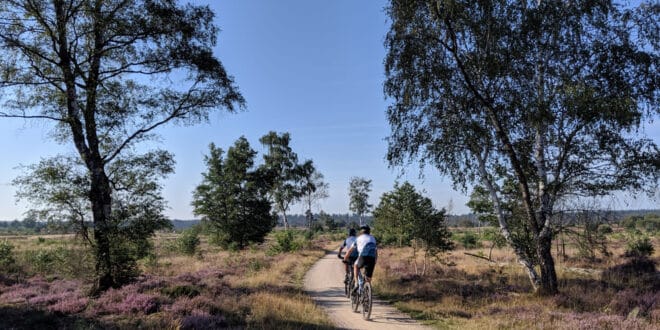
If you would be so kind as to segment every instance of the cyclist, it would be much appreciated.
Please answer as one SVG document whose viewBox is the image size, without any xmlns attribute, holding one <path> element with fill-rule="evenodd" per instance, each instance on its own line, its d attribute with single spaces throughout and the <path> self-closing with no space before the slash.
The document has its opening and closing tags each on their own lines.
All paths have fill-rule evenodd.
<svg viewBox="0 0 660 330">
<path fill-rule="evenodd" d="M 346 248 L 346 255 L 349 256 L 348 260 L 345 264 L 345 274 L 346 274 L 344 282 L 345 284 L 349 282 L 349 267 L 354 263 L 358 256 L 357 251 L 354 251 L 349 255 L 348 251 L 354 243 L 356 239 L 356 231 L 354 228 L 350 228 L 348 232 L 348 236 L 340 247 L 338 253 L 338 258 L 342 259 L 343 258 L 341 254 L 343 249 Z"/>
<path fill-rule="evenodd" d="M 365 280 L 370 283 L 377 259 L 377 254 L 376 239 L 370 235 L 370 226 L 365 225 L 360 228 L 360 233 L 355 242 L 350 248 L 343 260 L 348 261 L 347 256 L 355 250 L 358 252 L 358 257 L 354 264 L 354 278 L 356 285 L 356 290 L 358 283 L 358 273 L 360 268 L 365 268 Z"/>
</svg>

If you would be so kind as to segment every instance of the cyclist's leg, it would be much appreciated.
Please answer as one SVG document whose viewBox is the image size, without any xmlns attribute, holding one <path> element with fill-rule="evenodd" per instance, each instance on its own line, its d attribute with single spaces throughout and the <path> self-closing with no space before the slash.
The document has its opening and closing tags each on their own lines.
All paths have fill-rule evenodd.
<svg viewBox="0 0 660 330">
<path fill-rule="evenodd" d="M 365 280 L 369 282 L 371 282 L 371 280 L 375 266 L 375 258 L 373 257 L 363 257 L 364 262 L 365 274 Z"/>
<path fill-rule="evenodd" d="M 360 256 L 359 256 L 354 264 L 354 274 L 355 284 L 357 288 L 358 282 L 358 277 L 360 269 L 360 268 L 364 267 L 364 257 Z"/>
</svg>

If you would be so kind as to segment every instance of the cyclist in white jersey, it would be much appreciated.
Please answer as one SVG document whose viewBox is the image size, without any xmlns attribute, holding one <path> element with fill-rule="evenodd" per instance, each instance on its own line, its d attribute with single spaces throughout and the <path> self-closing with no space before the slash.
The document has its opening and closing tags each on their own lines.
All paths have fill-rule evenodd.
<svg viewBox="0 0 660 330">
<path fill-rule="evenodd" d="M 376 263 L 377 257 L 376 239 L 370 235 L 370 226 L 365 225 L 360 228 L 360 233 L 355 242 L 350 248 L 346 254 L 347 256 L 356 249 L 358 253 L 358 257 L 354 264 L 354 270 L 355 282 L 357 286 L 358 280 L 357 275 L 360 268 L 365 268 L 365 280 L 370 283 Z M 348 262 L 348 258 L 345 255 L 344 260 Z"/>
</svg>

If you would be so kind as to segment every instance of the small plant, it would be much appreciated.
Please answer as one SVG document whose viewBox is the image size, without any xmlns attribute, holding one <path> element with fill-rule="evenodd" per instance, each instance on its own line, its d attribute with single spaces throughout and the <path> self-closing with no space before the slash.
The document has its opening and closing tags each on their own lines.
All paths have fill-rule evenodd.
<svg viewBox="0 0 660 330">
<path fill-rule="evenodd" d="M 478 246 L 478 240 L 479 242 L 477 235 L 470 231 L 467 231 L 462 235 L 458 238 L 460 243 L 467 249 L 474 248 Z"/>
<path fill-rule="evenodd" d="M 183 232 L 179 238 L 177 238 L 177 242 L 178 250 L 182 253 L 188 255 L 194 255 L 197 251 L 200 241 L 197 231 L 192 229 L 188 229 Z"/>
<path fill-rule="evenodd" d="M 292 230 L 288 230 L 284 231 L 274 232 L 275 244 L 271 246 L 271 253 L 282 253 L 287 252 L 296 251 L 302 248 L 301 242 L 296 241 L 294 234 Z"/>
<path fill-rule="evenodd" d="M 0 272 L 4 273 L 8 273 L 14 268 L 15 264 L 15 260 L 13 256 L 13 252 L 14 246 L 9 243 L 9 242 L 5 240 L 0 243 Z"/>
<path fill-rule="evenodd" d="M 605 235 L 612 234 L 613 232 L 613 230 L 611 226 L 607 225 L 602 225 L 598 227 L 598 231 L 601 235 Z"/>
<path fill-rule="evenodd" d="M 200 295 L 200 290 L 196 286 L 188 285 L 179 285 L 181 286 L 166 287 L 161 290 L 161 293 L 170 297 L 171 298 L 176 299 L 180 297 L 185 297 L 192 298 L 196 296 Z"/>
<path fill-rule="evenodd" d="M 648 237 L 639 237 L 641 238 L 636 238 L 628 243 L 624 256 L 628 257 L 641 258 L 648 257 L 652 255 L 654 251 L 654 248 L 652 243 Z"/>
</svg>

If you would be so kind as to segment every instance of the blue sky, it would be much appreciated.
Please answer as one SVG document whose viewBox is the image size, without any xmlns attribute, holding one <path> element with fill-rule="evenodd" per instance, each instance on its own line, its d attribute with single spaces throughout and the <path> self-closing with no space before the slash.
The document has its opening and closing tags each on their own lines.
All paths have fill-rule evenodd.
<svg viewBox="0 0 660 330">
<path fill-rule="evenodd" d="M 330 186 L 330 197 L 320 206 L 327 212 L 348 212 L 348 182 L 351 176 L 361 176 L 374 180 L 370 202 L 376 205 L 380 194 L 391 189 L 395 181 L 409 180 L 432 199 L 437 207 L 445 207 L 452 200 L 454 214 L 467 213 L 466 196 L 452 190 L 450 180 L 444 180 L 432 169 L 425 170 L 425 180 L 418 180 L 418 167 L 408 169 L 406 174 L 400 175 L 400 169 L 389 169 L 385 159 L 389 129 L 385 114 L 387 104 L 382 92 L 384 47 L 382 42 L 389 25 L 383 10 L 387 0 L 329 0 L 321 1 L 299 0 L 274 1 L 270 0 L 247 0 L 209 1 L 195 0 L 196 4 L 210 4 L 221 29 L 216 53 L 233 76 L 247 101 L 247 111 L 235 114 L 219 113 L 212 116 L 210 122 L 192 127 L 168 127 L 159 131 L 161 139 L 146 146 L 166 148 L 176 156 L 176 173 L 164 181 L 164 194 L 170 205 L 167 215 L 174 218 L 186 219 L 193 218 L 190 202 L 193 189 L 200 181 L 204 169 L 203 159 L 211 142 L 225 149 L 243 134 L 260 153 L 259 137 L 271 130 L 291 133 L 293 148 L 301 159 L 312 159 Z M 48 134 L 51 123 L 14 120 L 0 120 L 0 147 L 2 151 L 0 166 L 0 219 L 20 219 L 28 206 L 16 203 L 10 181 L 20 173 L 16 165 L 36 163 L 41 157 L 74 151 L 71 146 L 60 146 L 50 141 Z M 636 208 L 654 206 L 649 200 L 630 200 L 621 207 Z M 658 142 L 660 129 L 656 123 L 651 133 Z M 290 212 L 301 213 L 302 206 L 295 205 Z"/>
</svg>

